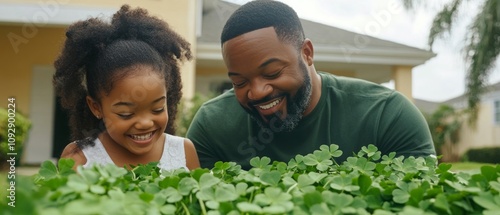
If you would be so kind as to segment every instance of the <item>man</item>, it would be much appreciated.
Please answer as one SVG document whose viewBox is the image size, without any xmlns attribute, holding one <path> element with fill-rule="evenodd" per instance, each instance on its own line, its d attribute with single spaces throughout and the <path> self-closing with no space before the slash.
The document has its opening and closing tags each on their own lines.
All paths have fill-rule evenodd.
<svg viewBox="0 0 500 215">
<path fill-rule="evenodd" d="M 323 73 L 317 73 L 313 64 L 314 50 L 312 42 L 305 37 L 299 18 L 293 9 L 283 3 L 272 1 L 253 1 L 242 6 L 232 14 L 225 25 L 221 36 L 222 54 L 228 71 L 228 75 L 233 84 L 233 89 L 205 103 L 198 111 L 186 135 L 195 144 L 202 167 L 211 168 L 216 161 L 234 161 L 241 165 L 243 169 L 250 169 L 249 160 L 256 156 L 267 156 L 274 160 L 287 162 L 296 155 L 311 153 L 323 144 L 337 144 L 344 153 L 336 162 L 341 162 L 368 144 L 375 144 L 384 155 L 392 152 L 406 156 L 426 156 L 435 154 L 433 143 L 425 119 L 414 105 L 398 92 L 370 82 Z"/>
</svg>

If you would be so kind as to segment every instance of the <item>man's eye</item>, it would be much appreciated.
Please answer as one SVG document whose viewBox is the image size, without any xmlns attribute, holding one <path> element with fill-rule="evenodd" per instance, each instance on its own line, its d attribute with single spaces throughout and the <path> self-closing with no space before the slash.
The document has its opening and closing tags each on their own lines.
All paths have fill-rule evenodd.
<svg viewBox="0 0 500 215">
<path fill-rule="evenodd" d="M 236 87 L 241 87 L 245 85 L 246 83 L 246 81 L 242 82 L 240 82 L 234 83 L 233 81 L 233 86 Z"/>
<path fill-rule="evenodd" d="M 277 71 L 277 72 L 265 75 L 266 78 L 275 78 L 279 76 L 283 70 L 282 68 L 281 70 Z"/>
</svg>

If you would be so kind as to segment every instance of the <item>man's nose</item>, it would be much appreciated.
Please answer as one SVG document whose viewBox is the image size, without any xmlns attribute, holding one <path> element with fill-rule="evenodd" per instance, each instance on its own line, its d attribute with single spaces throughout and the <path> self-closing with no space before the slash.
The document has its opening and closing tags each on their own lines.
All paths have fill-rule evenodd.
<svg viewBox="0 0 500 215">
<path fill-rule="evenodd" d="M 250 100 L 257 101 L 262 99 L 271 94 L 273 89 L 271 85 L 264 81 L 256 81 L 250 85 L 252 86 L 248 92 L 248 95 L 247 95 Z"/>
</svg>

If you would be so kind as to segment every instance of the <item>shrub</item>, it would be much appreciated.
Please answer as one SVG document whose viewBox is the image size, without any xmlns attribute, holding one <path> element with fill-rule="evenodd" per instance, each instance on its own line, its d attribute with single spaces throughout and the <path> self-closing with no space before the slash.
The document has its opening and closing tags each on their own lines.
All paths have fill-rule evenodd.
<svg viewBox="0 0 500 215">
<path fill-rule="evenodd" d="M 16 153 L 16 165 L 18 165 L 22 155 L 23 147 L 24 143 L 27 138 L 29 130 L 31 126 L 31 122 L 24 116 L 18 112 L 13 113 L 4 108 L 0 108 L 0 161 L 0 169 L 5 169 L 7 164 L 9 163 L 5 162 L 12 156 L 7 153 Z M 9 138 L 14 139 L 16 143 L 12 144 L 14 142 L 10 141 L 11 145 L 9 145 Z M 13 124 L 8 122 L 11 121 L 11 123 L 13 118 L 14 120 Z M 8 117 L 10 112 L 10 118 Z M 16 117 L 12 118 L 12 115 Z M 9 128 L 9 124 L 11 125 Z"/>
<path fill-rule="evenodd" d="M 485 148 L 481 148 L 469 149 L 464 155 L 464 157 L 466 157 L 468 161 L 472 162 L 487 163 L 491 163 L 496 164 L 500 163 L 500 147 L 487 147 Z"/>
<path fill-rule="evenodd" d="M 203 94 L 196 93 L 192 99 L 190 101 L 186 102 L 186 100 L 182 100 L 178 108 L 178 111 L 176 119 L 176 127 L 177 125 L 176 134 L 178 136 L 185 137 L 185 136 L 190 125 L 196 113 L 203 103 L 209 100 L 212 97 L 201 95 Z"/>
<path fill-rule="evenodd" d="M 376 147 L 372 145 L 365 147 L 342 163 L 337 165 L 334 159 L 342 154 L 337 145 L 324 145 L 309 155 L 298 155 L 287 163 L 272 161 L 266 157 L 251 159 L 252 168 L 246 172 L 233 162 L 217 162 L 211 170 L 207 169 L 160 171 L 155 163 L 137 166 L 129 170 L 112 165 L 87 168 L 78 167 L 78 175 L 71 168 L 75 161 L 64 159 L 60 160 L 57 167 L 50 161 L 44 162 L 38 174 L 32 178 L 19 178 L 17 191 L 17 206 L 13 208 L 4 203 L 0 205 L 3 214 L 378 214 L 403 214 L 407 215 L 426 214 L 497 214 L 500 209 L 500 167 L 483 166 L 480 173 L 475 174 L 450 172 L 451 164 L 437 164 L 436 159 L 431 157 L 410 158 L 396 157 L 394 153 L 382 156 Z"/>
</svg>

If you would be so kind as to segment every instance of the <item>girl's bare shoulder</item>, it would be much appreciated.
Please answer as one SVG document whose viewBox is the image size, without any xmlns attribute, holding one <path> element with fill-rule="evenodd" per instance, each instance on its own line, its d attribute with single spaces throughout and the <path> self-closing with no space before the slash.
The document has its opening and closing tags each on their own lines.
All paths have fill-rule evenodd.
<svg viewBox="0 0 500 215">
<path fill-rule="evenodd" d="M 83 153 L 83 152 L 80 147 L 77 146 L 76 142 L 71 142 L 73 143 L 69 143 L 64 149 L 61 155 L 61 158 L 70 158 L 74 160 L 75 162 L 73 169 L 77 169 L 75 168 L 80 165 L 84 165 L 87 161 L 85 156 Z"/>
</svg>

